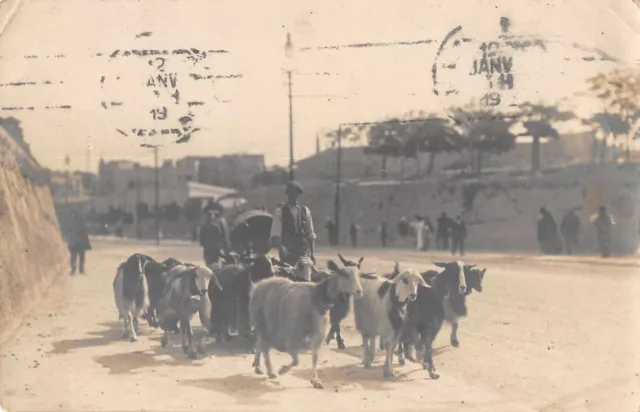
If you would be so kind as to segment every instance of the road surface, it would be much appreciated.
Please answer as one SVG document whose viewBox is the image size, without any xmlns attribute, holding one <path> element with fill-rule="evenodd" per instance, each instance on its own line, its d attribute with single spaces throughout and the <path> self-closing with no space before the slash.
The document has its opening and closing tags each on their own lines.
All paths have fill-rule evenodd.
<svg viewBox="0 0 640 412">
<path fill-rule="evenodd" d="M 183 355 L 177 335 L 165 350 L 160 347 L 161 332 L 141 323 L 141 337 L 136 344 L 121 340 L 122 330 L 113 301 L 112 282 L 117 264 L 133 252 L 142 252 L 161 259 L 171 256 L 193 262 L 202 261 L 199 248 L 177 244 L 156 248 L 153 244 L 97 241 L 87 258 L 88 275 L 71 277 L 67 288 L 55 288 L 11 340 L 0 349 L 0 404 L 8 411 L 255 411 L 331 411 L 335 410 L 400 411 L 569 411 L 636 412 L 640 410 L 640 307 L 640 269 L 637 259 L 615 259 L 605 262 L 598 258 L 546 257 L 487 254 L 466 256 L 464 261 L 488 268 L 483 291 L 469 296 L 469 317 L 460 323 L 460 349 L 449 346 L 450 327 L 445 325 L 435 343 L 435 364 L 442 378 L 433 382 L 418 364 L 396 367 L 401 374 L 394 382 L 381 380 L 381 352 L 373 369 L 365 371 L 361 365 L 362 349 L 351 316 L 343 327 L 348 348 L 338 352 L 334 342 L 323 350 L 320 375 L 326 389 L 314 390 L 309 383 L 311 355 L 303 354 L 299 369 L 274 381 L 252 374 L 252 359 L 241 340 L 219 347 L 208 339 L 208 357 L 192 362 Z M 396 259 L 405 267 L 430 268 L 430 260 L 450 257 L 410 251 L 364 250 L 363 271 L 388 272 Z M 274 352 L 273 361 L 276 368 L 290 360 L 288 356 Z M 324 263 L 334 252 L 319 252 L 319 263 Z M 353 250 L 342 251 L 349 258 L 357 257 Z"/>
</svg>

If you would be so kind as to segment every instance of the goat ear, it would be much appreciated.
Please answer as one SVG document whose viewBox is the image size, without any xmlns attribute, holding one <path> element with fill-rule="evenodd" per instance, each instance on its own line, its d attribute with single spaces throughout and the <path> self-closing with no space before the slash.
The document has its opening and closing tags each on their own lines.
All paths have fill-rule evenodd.
<svg viewBox="0 0 640 412">
<path fill-rule="evenodd" d="M 327 266 L 328 269 L 334 272 L 339 272 L 340 270 L 340 269 L 336 263 L 332 260 L 329 260 Z"/>
<path fill-rule="evenodd" d="M 476 267 L 476 264 L 472 264 L 470 265 L 466 265 L 468 269 L 472 269 Z"/>
<path fill-rule="evenodd" d="M 449 267 L 448 266 L 448 264 L 444 262 L 433 262 L 434 265 L 438 267 L 445 268 Z"/>
<path fill-rule="evenodd" d="M 398 274 L 400 273 L 400 267 L 399 262 L 396 261 L 395 263 L 394 270 L 395 273 Z"/>
<path fill-rule="evenodd" d="M 359 261 L 358 262 L 358 266 L 360 266 L 364 259 L 364 257 L 360 257 Z"/>
<path fill-rule="evenodd" d="M 338 252 L 338 256 L 343 265 L 347 266 L 347 262 L 345 258 L 339 253 Z"/>
<path fill-rule="evenodd" d="M 483 278 L 485 274 L 487 269 L 485 267 L 484 270 L 483 268 L 481 272 L 480 270 L 480 276 L 481 280 Z"/>
</svg>

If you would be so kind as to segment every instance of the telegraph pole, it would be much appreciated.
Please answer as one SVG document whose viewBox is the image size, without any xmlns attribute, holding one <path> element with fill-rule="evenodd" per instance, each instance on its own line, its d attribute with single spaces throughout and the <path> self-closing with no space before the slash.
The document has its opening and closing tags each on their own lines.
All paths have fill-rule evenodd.
<svg viewBox="0 0 640 412">
<path fill-rule="evenodd" d="M 288 88 L 289 110 L 289 134 L 290 156 L 290 180 L 294 180 L 294 157 L 293 134 L 293 126 L 292 103 L 292 82 L 291 80 L 292 72 L 288 71 Z"/>
<path fill-rule="evenodd" d="M 288 81 L 288 89 L 289 111 L 289 135 L 290 157 L 289 167 L 290 169 L 289 174 L 290 180 L 294 180 L 294 161 L 293 138 L 293 125 L 292 102 L 292 71 L 290 66 L 288 71 L 287 69 Z M 287 33 L 287 40 L 285 46 L 285 52 L 286 56 L 290 59 L 293 53 L 293 45 L 292 45 L 290 33 Z"/>
<path fill-rule="evenodd" d="M 155 218 L 156 240 L 156 245 L 160 245 L 159 221 L 159 180 L 158 157 L 158 147 L 154 145 L 154 152 L 155 174 L 155 215 L 154 213 Z"/>
<path fill-rule="evenodd" d="M 335 209 L 334 211 L 335 215 L 336 233 L 336 246 L 339 246 L 340 240 L 340 201 L 341 179 L 341 147 L 342 131 L 341 129 L 342 125 L 340 125 L 338 130 L 337 139 L 337 153 L 336 176 Z"/>
</svg>

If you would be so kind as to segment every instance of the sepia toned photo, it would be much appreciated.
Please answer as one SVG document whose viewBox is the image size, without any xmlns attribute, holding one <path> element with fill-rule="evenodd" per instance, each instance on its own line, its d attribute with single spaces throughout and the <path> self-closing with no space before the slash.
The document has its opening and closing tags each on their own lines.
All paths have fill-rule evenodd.
<svg viewBox="0 0 640 412">
<path fill-rule="evenodd" d="M 0 412 L 183 412 L 321 411 L 640 412 L 640 1 L 636 0 L 328 0 L 324 1 L 140 0 L 0 0 Z"/>
</svg>

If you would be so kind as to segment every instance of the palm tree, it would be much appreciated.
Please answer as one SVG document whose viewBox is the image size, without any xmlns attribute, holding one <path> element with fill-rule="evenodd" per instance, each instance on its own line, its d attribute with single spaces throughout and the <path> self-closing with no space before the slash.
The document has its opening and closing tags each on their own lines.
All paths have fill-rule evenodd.
<svg viewBox="0 0 640 412">
<path fill-rule="evenodd" d="M 531 172 L 536 173 L 540 168 L 540 139 L 547 137 L 557 139 L 559 135 L 558 131 L 553 127 L 553 123 L 557 122 L 570 120 L 575 117 L 574 112 L 559 110 L 557 106 L 546 105 L 541 103 L 535 104 L 526 102 L 518 107 L 531 117 L 534 116 L 538 119 L 525 121 L 522 124 L 527 131 L 518 135 L 521 136 L 532 136 L 532 149 Z"/>
</svg>

